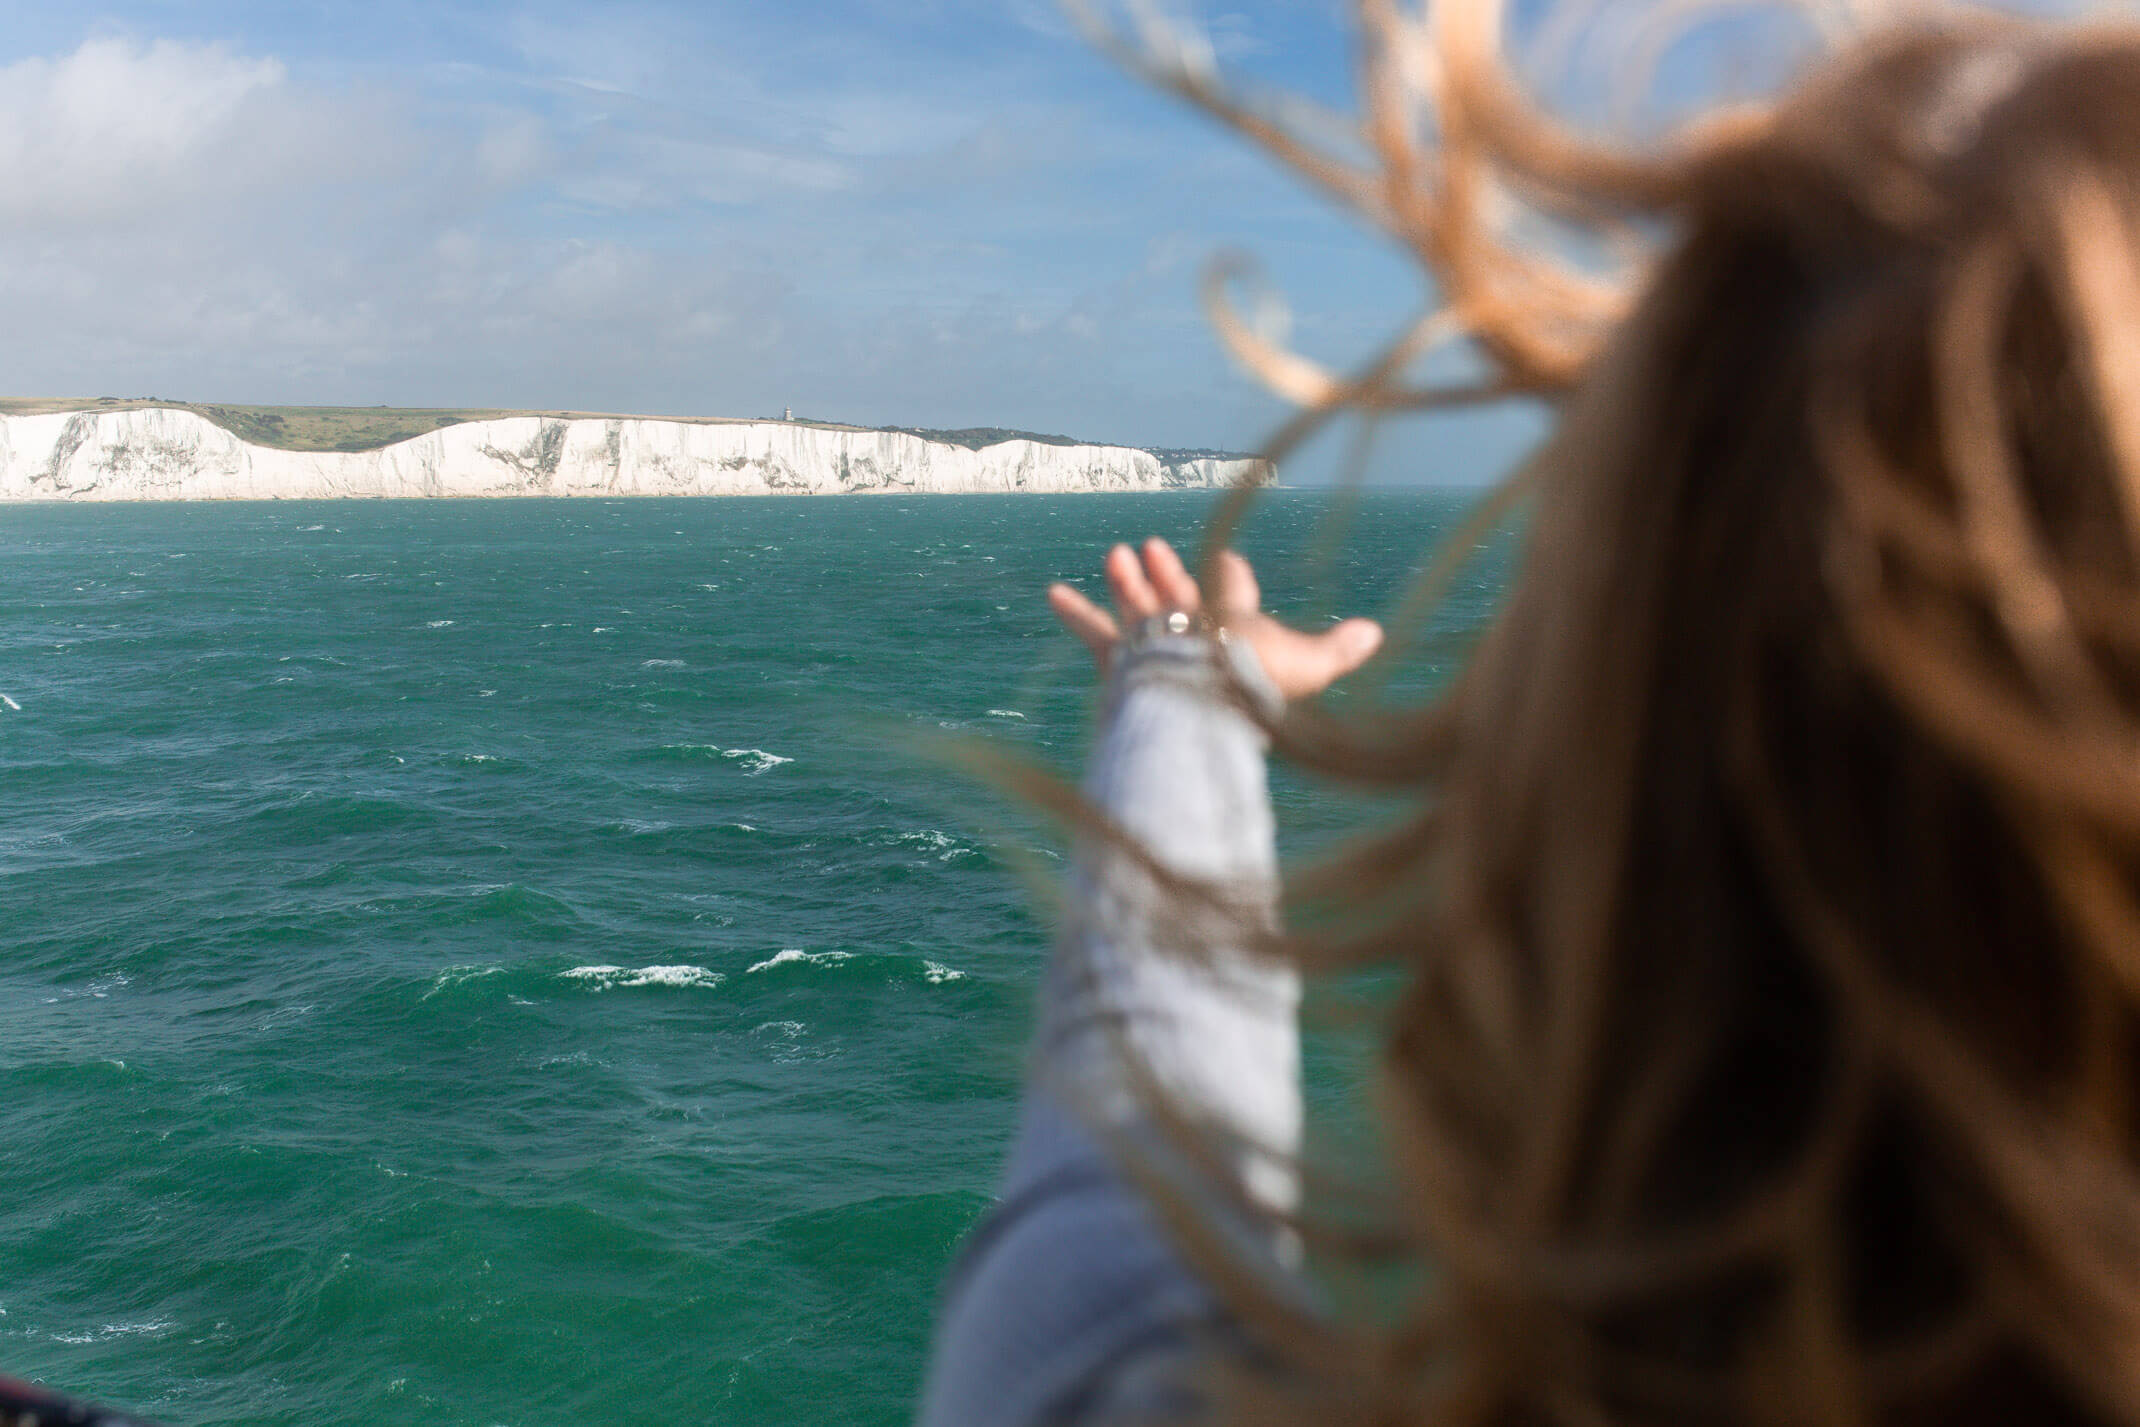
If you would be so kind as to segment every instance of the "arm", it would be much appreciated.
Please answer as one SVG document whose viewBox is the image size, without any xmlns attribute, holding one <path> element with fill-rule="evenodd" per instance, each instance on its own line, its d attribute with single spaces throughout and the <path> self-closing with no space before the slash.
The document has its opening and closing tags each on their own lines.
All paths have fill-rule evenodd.
<svg viewBox="0 0 2140 1427">
<path fill-rule="evenodd" d="M 1103 1139 L 1136 1155 L 1249 1259 L 1281 1273 L 1286 1248 L 1277 1235 L 1229 1207 L 1239 1192 L 1268 1209 L 1290 1208 L 1299 1123 L 1295 974 L 1242 952 L 1243 922 L 1193 931 L 1202 958 L 1168 957 L 1155 946 L 1182 929 L 1182 904 L 1168 901 L 1134 859 L 1102 842 L 1087 841 L 1073 869 L 1069 914 L 1045 975 L 1029 1093 L 999 1201 L 968 1241 L 948 1287 L 921 1421 L 931 1427 L 1083 1421 L 1127 1413 L 1166 1414 L 1186 1406 L 1184 1370 L 1197 1348 L 1226 1333 L 1224 1310 L 1173 1249 L 1155 1214 L 1117 1168 Z M 1103 651 L 1114 667 L 1084 792 L 1092 804 L 1172 871 L 1229 886 L 1247 926 L 1269 925 L 1276 884 L 1262 731 L 1226 698 L 1210 645 L 1200 636 L 1159 636 L 1118 652 L 1110 620 Z M 1237 1183 L 1215 1184 L 1177 1155 L 1124 1070 L 1125 1054 L 1147 1067 L 1168 1101 L 1240 1137 L 1242 1147 L 1219 1170 Z M 1242 684 L 1275 708 L 1282 690 L 1265 672 L 1253 641 L 1238 637 L 1223 648 Z M 1136 589 L 1125 592 L 1110 561 L 1118 605 L 1141 619 Z"/>
</svg>

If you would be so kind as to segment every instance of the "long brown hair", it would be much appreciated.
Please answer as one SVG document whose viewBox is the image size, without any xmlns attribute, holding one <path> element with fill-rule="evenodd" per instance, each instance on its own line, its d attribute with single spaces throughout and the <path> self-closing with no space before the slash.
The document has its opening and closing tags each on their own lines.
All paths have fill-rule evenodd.
<svg viewBox="0 0 2140 1427">
<path fill-rule="evenodd" d="M 1324 1237 L 1324 1247 L 1426 1266 L 1397 1313 L 1325 1322 L 1221 1276 L 1287 1364 L 1227 1400 L 1231 1411 L 1436 1423 L 2140 1421 L 2140 1178 L 2135 1141 L 2140 975 L 2140 28 L 1927 14 L 1843 40 L 1778 101 L 1714 113 L 1642 149 L 1610 147 L 1547 117 L 1508 75 L 1498 5 L 1357 0 L 1365 55 L 1358 144 L 1328 147 L 1177 51 L 1095 30 L 1148 74 L 1244 131 L 1405 243 L 1436 278 L 1439 303 L 1384 354 L 1343 376 L 1268 345 L 1218 301 L 1221 336 L 1304 412 L 1274 443 L 1283 448 L 1341 409 L 1420 408 L 1531 393 L 1559 403 L 1553 435 L 1510 481 L 1530 506 L 1520 576 L 1463 674 L 1430 708 L 1341 721 L 1308 711 L 1277 729 L 1281 750 L 1325 773 L 1418 794 L 1416 814 L 1299 881 L 1302 896 L 1342 886 L 1348 914 L 1283 946 L 1314 971 L 1393 963 L 1405 972 L 1378 1086 L 1397 1190 L 1385 1233 Z M 1465 341 L 1484 375 L 1450 389 L 1404 385 L 1422 349 Z"/>
</svg>

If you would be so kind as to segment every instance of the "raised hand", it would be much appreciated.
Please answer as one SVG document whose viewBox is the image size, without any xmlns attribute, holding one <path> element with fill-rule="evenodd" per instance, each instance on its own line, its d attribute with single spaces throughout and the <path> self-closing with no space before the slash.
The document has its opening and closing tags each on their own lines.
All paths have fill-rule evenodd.
<svg viewBox="0 0 2140 1427">
<path fill-rule="evenodd" d="M 1138 551 L 1125 544 L 1116 545 L 1106 556 L 1105 573 L 1120 620 L 1133 623 L 1177 610 L 1194 616 L 1205 611 L 1234 638 L 1247 640 L 1278 692 L 1287 700 L 1312 696 L 1366 662 L 1380 646 L 1384 633 L 1374 620 L 1352 617 L 1314 635 L 1289 628 L 1260 610 L 1260 589 L 1248 560 L 1229 549 L 1219 554 L 1208 602 L 1176 552 L 1164 541 L 1154 536 Z M 1103 672 L 1122 634 L 1118 619 L 1067 584 L 1058 582 L 1048 588 L 1048 602 L 1064 626 L 1088 645 Z"/>
</svg>

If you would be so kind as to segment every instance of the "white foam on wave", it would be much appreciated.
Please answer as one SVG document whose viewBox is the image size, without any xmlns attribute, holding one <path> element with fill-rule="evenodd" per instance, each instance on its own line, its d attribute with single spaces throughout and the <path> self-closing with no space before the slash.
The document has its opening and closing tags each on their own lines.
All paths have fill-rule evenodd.
<svg viewBox="0 0 2140 1427">
<path fill-rule="evenodd" d="M 924 960 L 924 979 L 930 984 L 939 984 L 966 979 L 966 973 L 933 961 Z"/>
<path fill-rule="evenodd" d="M 1023 720 L 1027 717 L 1020 711 L 1009 709 L 999 709 L 991 708 L 986 711 L 987 716 L 991 717 Z"/>
<path fill-rule="evenodd" d="M 852 953 L 836 951 L 810 952 L 800 948 L 784 948 L 772 957 L 748 967 L 746 974 L 762 972 L 778 966 L 790 964 L 831 965 L 851 959 Z"/>
<path fill-rule="evenodd" d="M 82 998 L 108 999 L 114 990 L 122 990 L 131 984 L 131 978 L 126 972 L 121 971 L 107 974 L 78 987 L 65 987 L 60 989 L 58 994 L 44 999 L 43 1004 L 51 1005 Z"/>
<path fill-rule="evenodd" d="M 722 974 L 697 965 L 681 964 L 642 967 L 622 984 L 630 986 L 710 987 L 717 986 L 726 979 Z"/>
<path fill-rule="evenodd" d="M 953 840 L 949 835 L 934 829 L 921 829 L 892 835 L 892 842 L 904 845 L 917 845 L 930 850 L 941 850 L 955 845 Z"/>
<path fill-rule="evenodd" d="M 137 1323 L 108 1323 L 89 1333 L 56 1333 L 52 1335 L 53 1341 L 70 1345 L 83 1345 L 125 1337 L 157 1335 L 168 1331 L 176 1325 L 169 1319 L 155 1319 Z"/>
<path fill-rule="evenodd" d="M 672 988 L 710 988 L 719 986 L 726 978 L 723 974 L 704 967 L 687 965 L 655 965 L 632 969 L 611 965 L 592 965 L 575 967 L 561 973 L 561 977 L 581 982 L 598 991 L 656 986 Z"/>
<path fill-rule="evenodd" d="M 642 662 L 640 667 L 651 669 L 677 669 L 686 667 L 686 661 L 679 659 L 649 659 Z"/>
<path fill-rule="evenodd" d="M 776 1063 L 791 1064 L 829 1059 L 839 1055 L 838 1044 L 813 1044 L 808 1025 L 800 1021 L 784 1020 L 763 1023 L 753 1029 L 752 1035 L 762 1046 L 767 1057 Z"/>
<path fill-rule="evenodd" d="M 894 835 L 890 840 L 893 844 L 916 847 L 927 853 L 934 854 L 939 861 L 951 862 L 975 855 L 973 850 L 950 835 L 935 829 L 921 829 Z"/>
<path fill-rule="evenodd" d="M 444 991 L 467 982 L 499 974 L 505 969 L 497 964 L 451 965 L 435 975 L 429 988 L 422 999 L 428 1000 Z"/>
<path fill-rule="evenodd" d="M 744 761 L 744 771 L 747 776 L 761 774 L 775 767 L 795 761 L 791 758 L 755 748 L 734 748 L 721 750 L 721 756 L 728 759 Z"/>
<path fill-rule="evenodd" d="M 427 622 L 425 627 L 431 629 L 439 629 L 453 626 L 455 621 L 448 619 L 439 619 Z"/>
<path fill-rule="evenodd" d="M 0 704 L 4 704 L 8 710 L 17 712 L 21 711 L 21 706 L 12 698 L 4 694 L 0 694 Z"/>
</svg>

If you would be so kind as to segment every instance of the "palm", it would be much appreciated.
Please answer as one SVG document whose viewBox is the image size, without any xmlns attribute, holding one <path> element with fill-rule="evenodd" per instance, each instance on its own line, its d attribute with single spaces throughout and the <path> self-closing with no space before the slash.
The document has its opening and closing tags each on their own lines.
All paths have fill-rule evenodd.
<svg viewBox="0 0 2140 1427">
<path fill-rule="evenodd" d="M 1155 537 L 1145 543 L 1141 555 L 1126 545 L 1115 546 L 1106 557 L 1105 570 L 1114 604 L 1122 619 L 1135 622 L 1171 611 L 1208 612 L 1238 638 L 1246 638 L 1278 692 L 1287 700 L 1313 696 L 1367 661 L 1381 644 L 1383 631 L 1373 620 L 1354 618 L 1313 634 L 1288 628 L 1260 610 L 1260 590 L 1249 561 L 1232 551 L 1222 551 L 1216 563 L 1209 601 L 1169 544 Z M 1064 626 L 1086 643 L 1103 668 L 1122 634 L 1117 618 L 1065 583 L 1050 586 L 1049 602 Z"/>
</svg>

